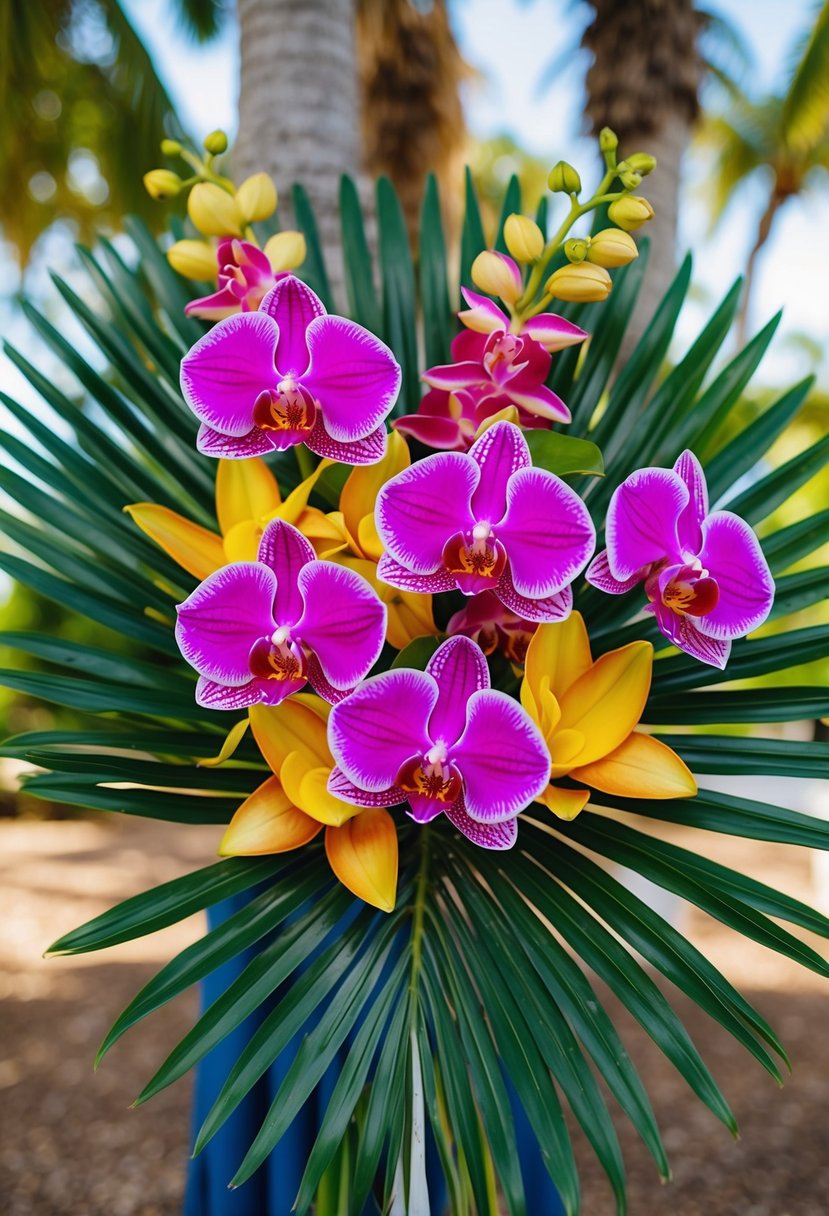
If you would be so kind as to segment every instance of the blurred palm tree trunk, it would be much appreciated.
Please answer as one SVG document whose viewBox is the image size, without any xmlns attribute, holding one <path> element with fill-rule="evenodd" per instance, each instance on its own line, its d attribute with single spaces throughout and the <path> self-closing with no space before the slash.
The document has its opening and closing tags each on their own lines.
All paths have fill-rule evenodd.
<svg viewBox="0 0 829 1216">
<path fill-rule="evenodd" d="M 239 0 L 240 62 L 239 132 L 234 154 L 234 174 L 240 179 L 261 169 L 270 173 L 283 193 L 279 216 L 284 224 L 291 222 L 288 189 L 294 182 L 301 182 L 309 193 L 316 214 L 334 292 L 343 282 L 337 205 L 340 174 L 356 174 L 360 164 L 359 100 L 355 32 L 355 0 Z"/>
<path fill-rule="evenodd" d="M 691 0 L 589 0 L 595 16 L 583 35 L 582 45 L 593 54 L 593 62 L 587 74 L 587 111 L 594 133 L 609 125 L 619 137 L 621 155 L 645 150 L 656 156 L 659 165 L 640 191 L 652 202 L 657 214 L 645 231 L 652 241 L 645 289 L 625 340 L 629 347 L 644 332 L 654 309 L 672 279 L 676 267 L 679 194 L 682 162 L 699 108 L 698 93 L 703 65 L 696 45 L 702 22 Z"/>
</svg>

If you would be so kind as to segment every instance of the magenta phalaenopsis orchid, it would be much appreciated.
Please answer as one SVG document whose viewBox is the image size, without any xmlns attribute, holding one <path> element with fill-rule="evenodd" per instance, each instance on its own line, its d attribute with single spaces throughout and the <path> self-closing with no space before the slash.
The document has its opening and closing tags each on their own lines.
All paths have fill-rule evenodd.
<svg viewBox="0 0 829 1216">
<path fill-rule="evenodd" d="M 511 404 L 517 408 L 522 426 L 549 426 L 551 421 L 569 422 L 571 415 L 565 404 L 545 383 L 550 369 L 552 353 L 585 340 L 589 336 L 577 326 L 554 314 L 542 314 L 523 321 L 517 334 L 512 332 L 510 318 L 489 298 L 465 288 L 463 294 L 469 308 L 457 314 L 466 328 L 453 339 L 451 350 L 453 363 L 429 368 L 422 377 L 434 392 L 427 393 L 417 413 L 400 419 L 394 426 L 420 441 L 441 450 L 464 450 L 473 441 L 478 424 Z M 501 254 L 502 260 L 511 266 L 521 282 L 520 272 L 513 260 Z"/>
<path fill-rule="evenodd" d="M 595 533 L 589 513 L 576 493 L 554 474 L 532 466 L 529 449 L 520 428 L 510 422 L 498 421 L 485 431 L 468 452 L 440 452 L 422 459 L 390 480 L 379 493 L 374 521 L 386 550 L 377 566 L 380 579 L 403 590 L 431 593 L 457 589 L 469 596 L 490 589 L 506 607 L 524 619 L 538 622 L 564 619 L 572 607 L 571 582 L 585 566 L 595 547 Z"/>
<path fill-rule="evenodd" d="M 443 811 L 456 827 L 477 844 L 494 849 L 511 848 L 517 836 L 517 816 L 549 782 L 550 757 L 539 730 L 515 699 L 491 688 L 486 660 L 480 648 L 466 637 L 452 637 L 439 646 L 423 672 L 409 669 L 390 670 L 367 680 L 332 710 L 328 728 L 329 744 L 337 765 L 329 778 L 329 790 L 339 798 L 357 805 L 390 806 L 408 800 L 412 818 L 425 824 Z"/>
<path fill-rule="evenodd" d="M 364 328 L 341 317 L 328 315 L 316 294 L 293 275 L 286 275 L 269 291 L 256 311 L 243 312 L 220 321 L 194 345 L 182 361 L 181 384 L 185 399 L 202 424 L 197 441 L 200 452 L 216 457 L 241 458 L 257 456 L 303 443 L 316 454 L 351 464 L 372 464 L 381 458 L 385 450 L 386 433 L 384 422 L 395 401 L 400 385 L 400 368 L 389 348 Z"/>
<path fill-rule="evenodd" d="M 184 657 L 199 674 L 195 700 L 207 708 L 235 710 L 259 703 L 277 704 L 310 682 L 319 694 L 333 703 L 366 676 L 379 656 L 385 636 L 386 609 L 363 577 L 340 565 L 317 559 L 309 542 L 295 527 L 281 520 L 273 520 L 262 533 L 257 562 L 239 562 L 224 567 L 207 577 L 179 607 L 175 638 Z"/>
<path fill-rule="evenodd" d="M 587 580 L 601 590 L 618 595 L 643 582 L 649 602 L 647 609 L 655 615 L 660 631 L 679 648 L 703 662 L 722 669 L 726 665 L 732 641 L 759 627 L 767 617 L 774 598 L 774 582 L 757 538 L 750 526 L 730 511 L 709 512 L 706 480 L 697 458 L 686 450 L 671 469 L 646 468 L 633 473 L 615 490 L 608 509 L 606 532 L 607 548 L 597 556 L 586 573 Z"/>
<path fill-rule="evenodd" d="M 186 314 L 213 321 L 226 318 L 237 313 L 257 310 L 266 293 L 280 280 L 285 277 L 285 272 L 275 273 L 265 253 L 250 242 L 228 237 L 219 241 L 217 248 L 218 290 L 210 295 L 190 301 L 185 307 Z"/>
</svg>

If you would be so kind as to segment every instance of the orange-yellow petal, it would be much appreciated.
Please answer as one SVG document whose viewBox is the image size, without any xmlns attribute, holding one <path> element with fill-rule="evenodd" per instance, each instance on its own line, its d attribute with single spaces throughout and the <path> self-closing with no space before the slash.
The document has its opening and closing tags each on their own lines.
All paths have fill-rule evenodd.
<svg viewBox="0 0 829 1216">
<path fill-rule="evenodd" d="M 246 856 L 286 852 L 298 848 L 312 840 L 321 829 L 321 824 L 295 807 L 285 793 L 276 777 L 271 777 L 255 790 L 236 811 L 220 843 L 219 852 L 222 856 L 242 855 Z"/>
<path fill-rule="evenodd" d="M 203 579 L 227 563 L 221 537 L 165 507 L 148 503 L 137 503 L 124 507 L 125 511 L 144 533 L 148 536 L 182 567 L 197 578 Z"/>
<path fill-rule="evenodd" d="M 278 508 L 281 502 L 281 497 L 277 482 L 269 468 L 261 459 L 253 458 L 245 460 L 219 459 L 216 480 L 216 504 L 217 516 L 223 536 L 241 522 L 258 520 Z"/>
<path fill-rule="evenodd" d="M 574 777 L 604 792 L 634 798 L 662 799 L 694 796 L 697 792 L 697 784 L 692 774 L 680 757 L 658 739 L 639 732 L 633 732 L 621 745 L 608 755 L 590 764 L 579 767 L 571 772 Z"/>
<path fill-rule="evenodd" d="M 236 751 L 249 726 L 249 719 L 245 718 L 235 724 L 228 733 L 218 753 L 212 757 L 200 759 L 198 763 L 198 767 L 217 767 L 225 763 Z"/>
<path fill-rule="evenodd" d="M 279 779 L 288 796 L 295 805 L 320 823 L 338 827 L 360 812 L 362 808 L 342 801 L 327 790 L 327 782 L 333 765 L 309 768 L 305 756 L 298 752 L 292 752 L 286 758 L 279 771 Z"/>
<path fill-rule="evenodd" d="M 264 522 L 271 518 L 281 518 L 290 523 L 297 525 L 299 518 L 306 509 L 310 495 L 319 478 L 334 462 L 325 458 L 309 476 L 304 479 L 286 498 L 278 508 L 265 517 Z"/>
<path fill-rule="evenodd" d="M 327 827 L 325 837 L 325 848 L 331 868 L 342 883 L 354 894 L 368 903 L 386 912 L 391 912 L 395 906 L 398 868 L 398 845 L 396 829 L 391 815 L 382 808 L 367 808 L 340 827 Z"/>
<path fill-rule="evenodd" d="M 328 747 L 326 733 L 326 718 L 308 703 L 309 697 L 299 701 L 293 697 L 276 706 L 253 705 L 249 710 L 250 721 L 255 739 L 264 758 L 274 772 L 279 773 L 288 755 L 294 752 L 301 753 L 307 769 L 333 766 L 333 759 Z"/>
<path fill-rule="evenodd" d="M 559 788 L 550 783 L 535 800 L 543 805 L 559 818 L 565 820 L 572 820 L 582 811 L 589 799 L 589 790 Z"/>
<path fill-rule="evenodd" d="M 539 625 L 530 642 L 525 661 L 525 677 L 536 700 L 542 679 L 548 678 L 551 691 L 559 702 L 569 687 L 591 667 L 591 655 L 588 637 L 583 619 L 579 613 L 573 612 L 564 622 Z"/>
<path fill-rule="evenodd" d="M 649 642 L 638 641 L 604 655 L 573 683 L 561 697 L 561 730 L 574 729 L 581 731 L 585 738 L 584 750 L 573 759 L 573 767 L 591 763 L 615 750 L 639 722 L 651 683 L 653 648 Z"/>
<path fill-rule="evenodd" d="M 413 592 L 407 592 L 391 587 L 377 577 L 377 566 L 374 562 L 346 554 L 336 554 L 335 560 L 362 575 L 371 585 L 387 608 L 387 640 L 395 649 L 402 649 L 417 637 L 437 635 L 439 631 L 434 619 L 432 609 L 432 596 Z"/>
<path fill-rule="evenodd" d="M 358 526 L 357 539 L 360 550 L 370 560 L 378 562 L 384 550 L 384 546 L 379 536 L 373 514 L 366 514 L 360 521 Z"/>
<path fill-rule="evenodd" d="M 406 442 L 398 432 L 393 431 L 389 434 L 384 457 L 378 463 L 356 467 L 347 479 L 340 496 L 340 506 L 345 519 L 346 526 L 353 537 L 357 538 L 361 520 L 368 515 L 373 516 L 378 493 L 383 485 L 394 476 L 410 465 L 410 456 Z"/>
<path fill-rule="evenodd" d="M 225 558 L 227 562 L 251 562 L 257 559 L 263 529 L 257 521 L 252 518 L 239 522 L 226 532 L 223 539 Z"/>
<path fill-rule="evenodd" d="M 562 730 L 555 730 L 546 740 L 552 758 L 551 775 L 552 779 L 563 776 L 571 771 L 577 758 L 584 752 L 587 739 L 582 731 L 571 728 Z"/>
</svg>

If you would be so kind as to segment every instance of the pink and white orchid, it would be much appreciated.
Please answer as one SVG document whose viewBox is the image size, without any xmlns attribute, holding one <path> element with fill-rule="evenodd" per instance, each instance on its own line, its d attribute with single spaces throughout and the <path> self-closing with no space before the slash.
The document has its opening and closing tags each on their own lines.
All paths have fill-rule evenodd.
<svg viewBox="0 0 829 1216">
<path fill-rule="evenodd" d="M 267 255 L 251 242 L 227 236 L 219 241 L 216 252 L 218 271 L 218 290 L 210 295 L 190 301 L 185 307 L 184 313 L 212 321 L 223 319 L 239 312 L 255 311 L 260 305 L 264 297 L 287 272 L 275 272 Z"/>
</svg>

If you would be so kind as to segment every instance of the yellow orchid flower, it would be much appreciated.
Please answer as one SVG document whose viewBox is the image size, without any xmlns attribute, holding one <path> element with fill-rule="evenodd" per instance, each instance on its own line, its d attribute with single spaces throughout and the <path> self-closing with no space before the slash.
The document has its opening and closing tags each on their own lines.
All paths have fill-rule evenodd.
<svg viewBox="0 0 829 1216">
<path fill-rule="evenodd" d="M 326 724 L 330 706 L 314 694 L 297 694 L 277 706 L 254 705 L 249 710 L 251 728 L 261 752 L 274 773 L 245 800 L 234 815 L 220 844 L 219 854 L 249 856 L 290 851 L 310 841 L 325 827 L 325 850 L 333 872 L 351 892 L 373 906 L 390 913 L 395 905 L 398 863 L 397 833 L 391 814 L 382 808 L 364 808 L 343 802 L 327 791 L 327 781 L 334 764 L 327 742 Z"/>
<path fill-rule="evenodd" d="M 520 701 L 542 732 L 551 755 L 551 782 L 537 800 L 562 819 L 573 819 L 589 800 L 589 790 L 564 788 L 553 783 L 565 775 L 604 792 L 623 796 L 659 799 L 694 796 L 698 786 L 685 764 L 673 751 L 657 739 L 636 730 L 651 685 L 653 648 L 647 641 L 634 642 L 592 660 L 587 632 L 581 614 L 573 612 L 565 622 L 541 625 L 532 638 L 527 651 Z"/>
<path fill-rule="evenodd" d="M 137 525 L 181 566 L 197 578 L 202 579 L 230 562 L 255 560 L 263 529 L 271 519 L 281 518 L 294 525 L 307 536 L 318 553 L 336 543 L 339 533 L 321 510 L 308 506 L 308 499 L 318 478 L 331 462 L 324 461 L 283 500 L 274 475 L 262 460 L 254 458 L 243 461 L 219 460 L 216 481 L 216 511 L 220 532 L 216 533 L 198 525 L 166 507 L 150 503 L 135 503 L 124 508 Z"/>
</svg>

